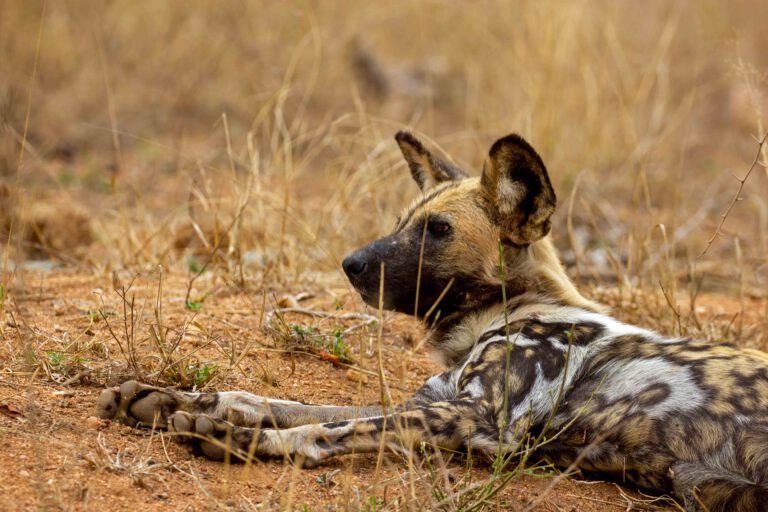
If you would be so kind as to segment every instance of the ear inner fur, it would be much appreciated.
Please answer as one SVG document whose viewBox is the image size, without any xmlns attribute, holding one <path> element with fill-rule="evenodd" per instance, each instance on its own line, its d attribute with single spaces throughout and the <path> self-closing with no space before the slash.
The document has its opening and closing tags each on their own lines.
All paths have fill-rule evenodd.
<svg viewBox="0 0 768 512">
<path fill-rule="evenodd" d="M 412 177 L 423 192 L 442 182 L 458 180 L 468 177 L 462 170 L 451 164 L 442 160 L 431 153 L 415 136 L 408 132 L 400 131 L 394 136 L 409 167 Z"/>
<path fill-rule="evenodd" d="M 556 197 L 545 166 L 541 158 L 531 146 L 519 135 L 513 134 L 498 140 L 491 148 L 483 169 L 481 180 L 481 191 L 492 219 L 501 229 L 508 242 L 520 245 L 528 245 L 542 238 L 551 230 L 551 216 L 554 212 L 556 204 Z"/>
</svg>

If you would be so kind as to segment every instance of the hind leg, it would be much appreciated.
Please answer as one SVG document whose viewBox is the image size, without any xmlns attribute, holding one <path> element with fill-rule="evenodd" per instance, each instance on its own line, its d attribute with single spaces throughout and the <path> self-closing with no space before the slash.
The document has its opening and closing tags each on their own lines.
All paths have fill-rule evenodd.
<svg viewBox="0 0 768 512">
<path fill-rule="evenodd" d="M 697 462 L 678 462 L 671 467 L 669 472 L 672 479 L 676 496 L 682 502 L 686 512 L 750 512 L 763 510 L 768 500 L 768 489 L 740 475 L 721 468 L 708 466 Z"/>
</svg>

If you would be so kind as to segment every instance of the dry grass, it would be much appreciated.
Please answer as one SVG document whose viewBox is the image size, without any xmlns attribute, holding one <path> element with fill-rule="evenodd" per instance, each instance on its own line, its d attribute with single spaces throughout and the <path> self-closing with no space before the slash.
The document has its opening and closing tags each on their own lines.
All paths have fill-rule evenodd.
<svg viewBox="0 0 768 512">
<path fill-rule="evenodd" d="M 377 385 L 377 327 L 342 313 L 361 310 L 339 269 L 341 257 L 354 247 L 390 229 L 396 213 L 416 192 L 391 137 L 398 128 L 414 129 L 466 168 L 478 173 L 484 152 L 498 136 L 517 130 L 535 145 L 546 160 L 561 201 L 553 235 L 573 276 L 593 297 L 611 304 L 618 316 L 669 333 L 730 340 L 765 349 L 768 341 L 768 150 L 754 142 L 766 133 L 768 41 L 763 35 L 768 6 L 763 2 L 492 2 L 233 2 L 11 1 L 0 3 L 0 224 L 3 250 L 0 301 L 5 368 L 31 387 L 38 377 L 64 388 L 75 385 L 100 386 L 130 376 L 188 387 L 272 386 L 280 370 L 252 354 L 289 354 L 293 372 L 298 351 L 320 359 L 331 356 Z M 437 453 L 411 454 L 385 485 L 345 477 L 336 492 L 353 509 L 437 507 L 470 510 L 497 505 L 510 476 L 534 471 L 522 464 L 490 473 L 481 483 L 461 475 Z M 275 316 L 263 333 L 267 312 L 284 305 L 281 296 L 309 291 L 317 298 L 311 307 L 335 313 L 321 318 L 288 312 Z M 389 314 L 381 326 L 387 351 L 418 343 L 418 330 Z M 91 276 L 100 283 L 99 296 L 65 297 L 66 275 Z M 381 371 L 395 390 L 409 391 L 418 383 L 398 373 L 395 355 Z M 284 508 L 296 507 L 295 471 L 285 470 L 285 492 L 268 498 Z M 120 473 L 125 464 L 93 440 L 95 466 Z M 77 319 L 58 329 L 35 311 L 53 307 Z M 201 490 L 215 507 L 259 507 L 259 499 L 242 494 L 235 506 Z M 128 475 L 167 471 L 167 467 L 137 456 Z M 728 313 L 710 295 L 725 294 Z M 288 378 L 302 385 L 300 370 Z M 757 165 L 745 180 L 755 153 Z"/>
</svg>

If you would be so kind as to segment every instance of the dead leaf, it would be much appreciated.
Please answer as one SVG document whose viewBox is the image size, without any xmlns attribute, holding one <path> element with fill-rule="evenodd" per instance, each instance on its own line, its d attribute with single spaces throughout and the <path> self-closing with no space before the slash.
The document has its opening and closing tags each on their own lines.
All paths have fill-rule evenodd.
<svg viewBox="0 0 768 512">
<path fill-rule="evenodd" d="M 102 419 L 98 418 L 94 416 L 90 416 L 85 420 L 85 424 L 88 428 L 96 430 L 96 429 L 100 429 L 106 426 L 107 422 Z"/>
<path fill-rule="evenodd" d="M 338 368 L 342 363 L 347 362 L 351 362 L 348 360 L 344 360 L 339 356 L 322 349 L 313 347 L 307 347 L 305 351 L 316 356 L 323 361 L 329 362 Z"/>
<path fill-rule="evenodd" d="M 23 416 L 23 414 L 20 408 L 14 404 L 10 403 L 2 403 L 0 406 L 0 413 L 4 414 L 12 418 Z"/>
</svg>

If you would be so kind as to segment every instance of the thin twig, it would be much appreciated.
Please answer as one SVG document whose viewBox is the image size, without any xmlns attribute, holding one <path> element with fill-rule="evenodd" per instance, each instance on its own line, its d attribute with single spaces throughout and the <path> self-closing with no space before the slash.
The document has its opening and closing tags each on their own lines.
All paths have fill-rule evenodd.
<svg viewBox="0 0 768 512">
<path fill-rule="evenodd" d="M 758 146 L 755 156 L 748 170 L 743 178 L 737 178 L 739 185 L 737 192 L 724 213 L 721 216 L 721 220 L 712 236 L 708 241 L 703 251 L 697 256 L 697 260 L 702 258 L 708 251 L 715 240 L 720 234 L 723 225 L 736 203 L 740 200 L 740 196 L 745 184 L 757 164 L 768 169 L 768 162 L 760 162 L 759 160 L 762 153 L 762 149 L 768 139 L 768 131 L 761 139 L 756 139 Z"/>
<path fill-rule="evenodd" d="M 364 321 L 365 325 L 369 325 L 378 321 L 378 318 L 368 314 L 352 312 L 348 313 L 333 313 L 297 307 L 287 307 L 270 310 L 266 315 L 265 323 L 268 327 L 272 327 L 273 318 L 275 314 L 280 315 L 287 313 L 293 313 L 322 318 L 330 318 L 338 320 L 358 319 Z"/>
</svg>

